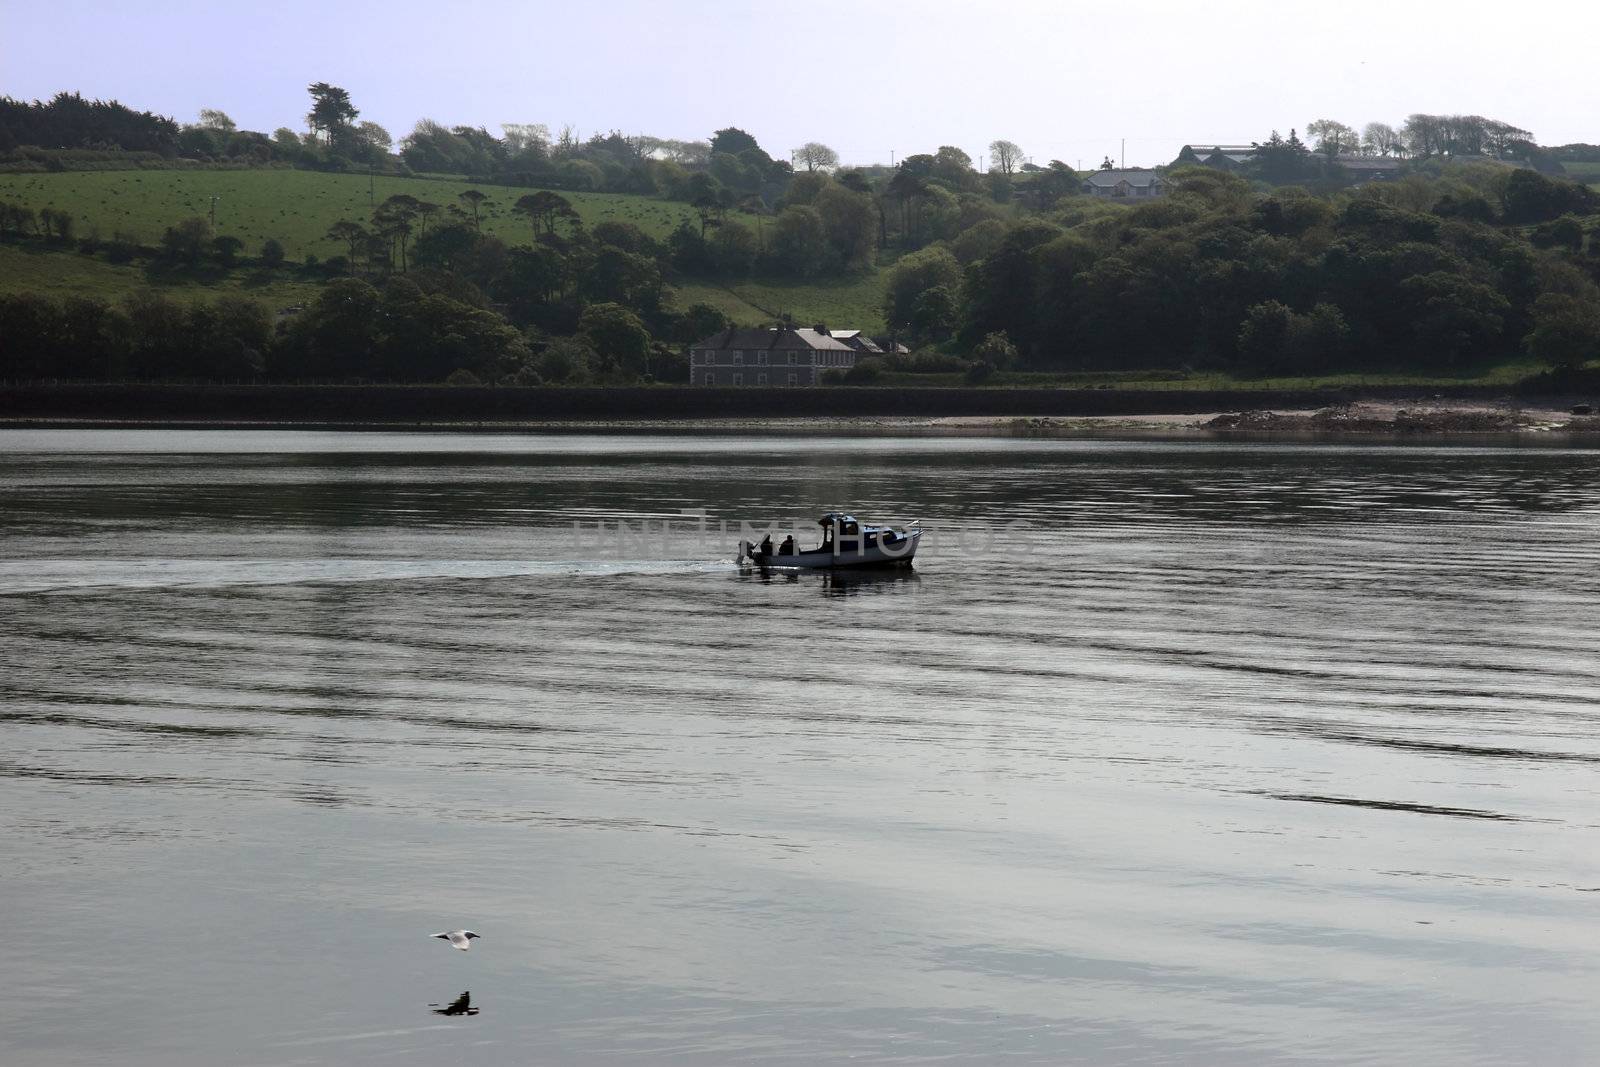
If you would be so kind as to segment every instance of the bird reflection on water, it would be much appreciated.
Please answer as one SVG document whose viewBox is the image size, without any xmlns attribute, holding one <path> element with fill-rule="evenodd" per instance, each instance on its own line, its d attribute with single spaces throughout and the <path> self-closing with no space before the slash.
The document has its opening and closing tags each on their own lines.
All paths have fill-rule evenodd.
<svg viewBox="0 0 1600 1067">
<path fill-rule="evenodd" d="M 471 1005 L 471 996 L 470 991 L 464 991 L 453 1001 L 446 1005 L 430 1004 L 433 1014 L 445 1016 L 475 1016 L 481 1012 L 479 1008 Z"/>
</svg>

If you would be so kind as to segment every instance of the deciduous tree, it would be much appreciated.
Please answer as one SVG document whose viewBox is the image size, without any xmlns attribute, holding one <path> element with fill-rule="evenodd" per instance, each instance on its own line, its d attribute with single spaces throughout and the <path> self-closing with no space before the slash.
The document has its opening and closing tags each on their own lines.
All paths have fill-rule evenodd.
<svg viewBox="0 0 1600 1067">
<path fill-rule="evenodd" d="M 359 223 L 349 220 L 340 220 L 332 225 L 327 232 L 327 239 L 345 243 L 348 249 L 349 273 L 353 275 L 359 252 L 369 235 L 366 229 Z"/>
<path fill-rule="evenodd" d="M 1353 128 L 1341 122 L 1330 119 L 1318 119 L 1306 125 L 1307 136 L 1311 138 L 1317 151 L 1331 158 L 1341 154 L 1356 152 L 1361 140 Z"/>
<path fill-rule="evenodd" d="M 1562 368 L 1580 367 L 1590 360 L 1600 356 L 1600 300 L 1591 288 L 1587 299 L 1563 293 L 1550 293 L 1540 296 L 1535 304 L 1533 328 L 1525 340 L 1525 347 L 1530 356 L 1553 367 Z"/>
<path fill-rule="evenodd" d="M 839 162 L 838 154 L 830 147 L 819 142 L 809 142 L 794 151 L 796 162 L 803 165 L 808 172 L 833 169 Z"/>
<path fill-rule="evenodd" d="M 999 139 L 989 143 L 990 165 L 997 168 L 1004 174 L 1008 176 L 1021 166 L 1023 159 L 1023 150 L 1015 143 L 1007 140 Z"/>
<path fill-rule="evenodd" d="M 487 195 L 476 189 L 469 189 L 457 195 L 459 199 L 467 205 L 470 211 L 474 230 L 481 229 L 480 215 L 483 204 L 489 199 Z"/>
<path fill-rule="evenodd" d="M 791 206 L 783 210 L 774 224 L 773 258 L 780 269 L 797 277 L 813 277 L 826 269 L 831 257 L 826 227 L 819 212 L 812 206 Z"/>
<path fill-rule="evenodd" d="M 594 304 L 585 308 L 579 320 L 579 334 L 594 350 L 605 364 L 619 369 L 632 377 L 646 372 L 651 338 L 643 323 L 635 313 L 619 304 L 609 302 Z"/>
<path fill-rule="evenodd" d="M 512 210 L 529 218 L 536 243 L 542 228 L 544 233 L 554 236 L 556 222 L 562 220 L 576 223 L 578 216 L 567 199 L 546 189 L 525 195 L 516 201 Z"/>
<path fill-rule="evenodd" d="M 1371 122 L 1364 127 L 1362 137 L 1362 148 L 1368 154 L 1388 157 L 1404 149 L 1401 135 L 1390 125 L 1380 122 Z"/>
</svg>

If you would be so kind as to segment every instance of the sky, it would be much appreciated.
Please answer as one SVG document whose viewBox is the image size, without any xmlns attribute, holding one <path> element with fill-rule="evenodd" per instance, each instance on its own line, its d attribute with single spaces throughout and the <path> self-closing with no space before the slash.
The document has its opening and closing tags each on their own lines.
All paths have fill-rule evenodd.
<svg viewBox="0 0 1600 1067">
<path fill-rule="evenodd" d="M 377 121 L 398 140 L 421 118 L 489 128 L 523 122 L 697 140 L 728 124 L 748 130 L 777 158 L 813 139 L 833 146 L 846 164 L 880 163 L 954 143 L 979 160 L 995 138 L 1017 142 L 1032 160 L 1091 167 L 1107 155 L 1134 165 L 1170 162 L 1183 143 L 1245 143 L 1322 118 L 1399 125 L 1412 111 L 1478 113 L 1532 130 L 1541 143 L 1600 142 L 1600 86 L 1593 74 L 1600 34 L 1600 3 L 1355 0 L 1309 4 L 1252 0 L 1006 0 L 739 2 L 732 0 L 470 0 L 231 3 L 188 0 L 0 0 L 0 94 L 33 100 L 67 88 L 193 122 L 200 107 L 220 108 L 246 129 L 304 128 L 308 83 L 325 80 L 348 89 L 364 120 Z"/>
</svg>

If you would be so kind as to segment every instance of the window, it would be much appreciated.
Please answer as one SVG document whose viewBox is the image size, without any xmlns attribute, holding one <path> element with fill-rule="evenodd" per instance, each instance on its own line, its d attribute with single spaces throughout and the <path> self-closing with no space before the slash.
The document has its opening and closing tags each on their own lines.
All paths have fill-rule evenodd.
<svg viewBox="0 0 1600 1067">
<path fill-rule="evenodd" d="M 734 365 L 742 365 L 744 360 L 744 354 L 742 350 L 733 350 L 733 361 Z"/>
<path fill-rule="evenodd" d="M 706 372 L 704 376 L 704 384 L 707 386 L 714 386 L 716 383 L 716 375 L 712 372 Z"/>
<path fill-rule="evenodd" d="M 792 351 L 787 352 L 787 363 L 793 366 L 796 362 L 796 354 Z"/>
<path fill-rule="evenodd" d="M 758 364 L 765 365 L 768 363 L 768 353 L 764 351 L 758 352 Z"/>
<path fill-rule="evenodd" d="M 760 372 L 757 377 L 757 384 L 763 386 L 768 385 L 768 378 L 766 372 Z"/>
<path fill-rule="evenodd" d="M 735 372 L 732 376 L 732 384 L 735 386 L 743 386 L 743 374 Z"/>
<path fill-rule="evenodd" d="M 789 372 L 787 376 L 787 384 L 791 386 L 797 385 L 797 373 L 793 372 Z"/>
</svg>

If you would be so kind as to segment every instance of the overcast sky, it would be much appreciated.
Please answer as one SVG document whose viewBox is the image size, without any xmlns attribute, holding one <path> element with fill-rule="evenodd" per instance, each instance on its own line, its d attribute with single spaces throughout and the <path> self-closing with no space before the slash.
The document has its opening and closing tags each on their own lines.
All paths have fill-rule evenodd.
<svg viewBox="0 0 1600 1067">
<path fill-rule="evenodd" d="M 0 93 L 30 100 L 69 88 L 191 121 L 200 107 L 222 108 L 246 129 L 303 128 L 309 82 L 323 80 L 346 87 L 362 114 L 400 137 L 422 116 L 456 126 L 532 122 L 697 140 L 728 124 L 746 128 L 776 157 L 810 139 L 832 144 L 846 163 L 883 162 L 951 142 L 978 158 L 995 138 L 1014 140 L 1039 164 L 1053 158 L 1089 167 L 1125 144 L 1129 164 L 1168 162 L 1184 142 L 1246 142 L 1320 118 L 1395 123 L 1416 110 L 1479 113 L 1532 129 L 1542 143 L 1600 142 L 1600 3 L 1355 0 L 1309 4 L 1247 0 L 1004 0 L 737 2 L 730 0 L 503 0 L 239 3 L 151 0 L 0 0 Z"/>
</svg>

